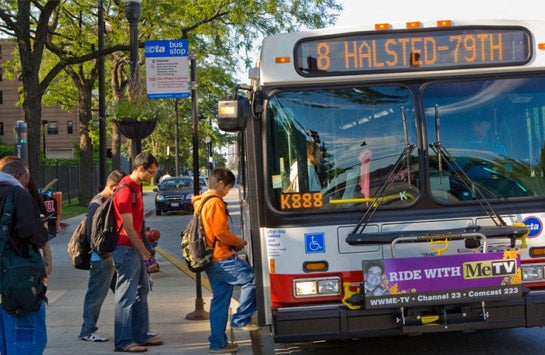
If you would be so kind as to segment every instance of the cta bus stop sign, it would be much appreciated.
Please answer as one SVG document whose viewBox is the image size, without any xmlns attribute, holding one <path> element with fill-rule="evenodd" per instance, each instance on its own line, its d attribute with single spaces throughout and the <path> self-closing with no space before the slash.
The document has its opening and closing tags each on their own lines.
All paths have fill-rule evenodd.
<svg viewBox="0 0 545 355">
<path fill-rule="evenodd" d="M 189 55 L 187 40 L 150 40 L 145 42 L 146 73 L 147 95 L 149 99 L 180 98 L 188 98 L 190 95 L 190 88 L 189 65 L 188 59 Z"/>
</svg>

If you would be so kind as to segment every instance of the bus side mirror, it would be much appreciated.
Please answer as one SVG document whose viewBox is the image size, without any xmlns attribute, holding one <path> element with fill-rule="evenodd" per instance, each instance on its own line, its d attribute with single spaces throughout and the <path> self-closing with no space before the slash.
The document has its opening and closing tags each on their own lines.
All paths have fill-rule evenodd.
<svg viewBox="0 0 545 355">
<path fill-rule="evenodd" d="M 248 99 L 241 96 L 235 96 L 235 97 L 220 99 L 218 103 L 218 125 L 221 130 L 228 132 L 233 132 L 245 130 L 250 114 L 250 104 Z"/>
</svg>

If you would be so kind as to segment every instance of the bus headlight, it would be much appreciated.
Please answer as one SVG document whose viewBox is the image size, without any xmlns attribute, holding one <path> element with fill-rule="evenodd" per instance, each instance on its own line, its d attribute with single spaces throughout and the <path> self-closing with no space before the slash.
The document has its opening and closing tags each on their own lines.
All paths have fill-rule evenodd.
<svg viewBox="0 0 545 355">
<path fill-rule="evenodd" d="M 298 298 L 305 297 L 328 296 L 340 295 L 340 283 L 341 285 L 340 277 L 326 277 L 328 278 L 304 279 L 297 279 L 293 280 L 293 289 L 294 297 Z"/>
<path fill-rule="evenodd" d="M 522 280 L 527 282 L 536 281 L 542 281 L 543 279 L 544 272 L 543 267 L 545 266 L 541 265 L 523 265 L 522 268 Z"/>
<path fill-rule="evenodd" d="M 326 280 L 322 280 L 318 281 L 318 293 L 321 294 L 325 294 L 336 295 L 340 293 L 339 291 L 340 291 L 339 285 L 340 283 L 338 279 L 328 279 Z"/>
</svg>

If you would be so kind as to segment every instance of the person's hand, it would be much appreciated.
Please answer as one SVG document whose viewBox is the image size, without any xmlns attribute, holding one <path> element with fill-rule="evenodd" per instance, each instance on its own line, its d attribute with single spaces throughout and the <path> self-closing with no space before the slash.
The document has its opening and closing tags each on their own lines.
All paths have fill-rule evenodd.
<svg viewBox="0 0 545 355">
<path fill-rule="evenodd" d="M 241 244 L 240 244 L 237 246 L 233 248 L 236 252 L 240 251 L 247 245 L 247 241 L 245 240 L 241 240 Z"/>
</svg>

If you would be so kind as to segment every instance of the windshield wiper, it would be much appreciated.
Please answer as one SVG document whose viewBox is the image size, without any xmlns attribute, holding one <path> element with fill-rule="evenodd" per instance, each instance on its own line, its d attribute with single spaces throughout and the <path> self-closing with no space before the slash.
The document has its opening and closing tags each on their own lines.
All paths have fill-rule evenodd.
<svg viewBox="0 0 545 355">
<path fill-rule="evenodd" d="M 404 165 L 406 165 L 407 171 L 407 181 L 410 188 L 411 184 L 410 159 L 412 153 L 416 146 L 415 144 L 410 144 L 408 134 L 406 119 L 403 106 L 401 108 L 401 118 L 403 126 L 405 145 L 404 149 L 396 161 L 380 188 L 376 190 L 372 197 L 372 201 L 359 221 L 352 231 L 349 233 L 347 238 L 350 238 L 351 236 L 363 233 L 369 222 L 378 208 L 386 197 L 384 193 L 388 187 L 392 184 L 396 176 Z"/>
<path fill-rule="evenodd" d="M 497 226 L 506 226 L 505 222 L 496 210 L 494 209 L 489 200 L 482 191 L 471 179 L 464 170 L 460 166 L 443 145 L 440 139 L 440 121 L 438 105 L 435 105 L 435 124 L 436 142 L 430 144 L 430 148 L 434 151 L 438 159 L 438 166 L 440 181 L 440 183 L 443 183 L 442 178 L 442 164 L 443 156 L 448 165 L 448 168 L 460 175 L 461 179 L 460 180 L 468 190 L 476 192 L 478 197 L 477 201 L 481 207 L 494 223 Z"/>
</svg>

